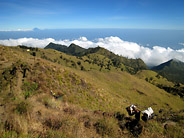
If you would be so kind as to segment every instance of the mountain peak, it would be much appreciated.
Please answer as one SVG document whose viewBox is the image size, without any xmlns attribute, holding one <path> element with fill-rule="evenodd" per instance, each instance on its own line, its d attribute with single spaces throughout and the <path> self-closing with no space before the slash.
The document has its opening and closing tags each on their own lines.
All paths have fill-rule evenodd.
<svg viewBox="0 0 184 138">
<path fill-rule="evenodd" d="M 173 63 L 180 63 L 184 64 L 183 62 L 175 58 L 171 59 L 169 61 L 162 63 L 159 65 L 152 68 L 152 70 L 158 70 L 162 69 L 166 66 L 169 66 Z"/>
<path fill-rule="evenodd" d="M 67 47 L 68 46 L 52 43 L 54 42 L 50 42 L 44 49 L 54 49 L 60 51 L 66 51 Z"/>
<path fill-rule="evenodd" d="M 86 49 L 79 46 L 73 43 L 68 47 L 68 48 L 66 53 L 72 55 L 77 56 L 82 55 L 80 54 L 86 50 Z"/>
<path fill-rule="evenodd" d="M 168 61 L 157 66 L 152 68 L 152 70 L 156 71 L 157 72 L 161 75 L 168 79 L 168 80 L 179 83 L 184 83 L 184 78 L 180 76 L 184 76 L 184 62 L 181 61 L 177 59 L 172 59 Z"/>
<path fill-rule="evenodd" d="M 35 27 L 34 29 L 33 27 L 33 31 L 40 31 L 40 29 Z"/>
<path fill-rule="evenodd" d="M 169 61 L 178 62 L 180 63 L 181 62 L 183 63 L 183 62 L 179 60 L 175 58 L 174 58 Z"/>
<path fill-rule="evenodd" d="M 82 47 L 77 45 L 73 43 L 72 42 L 69 46 L 71 49 L 71 47 L 74 48 L 78 48 L 85 49 L 83 48 Z"/>
</svg>

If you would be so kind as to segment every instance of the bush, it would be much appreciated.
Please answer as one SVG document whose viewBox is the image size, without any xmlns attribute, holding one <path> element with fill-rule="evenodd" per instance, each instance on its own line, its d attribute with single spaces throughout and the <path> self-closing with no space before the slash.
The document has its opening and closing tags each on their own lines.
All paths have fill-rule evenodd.
<svg viewBox="0 0 184 138">
<path fill-rule="evenodd" d="M 50 128 L 54 130 L 56 130 L 60 129 L 63 123 L 62 123 L 60 119 L 55 117 L 54 119 L 53 117 L 48 119 L 44 122 L 44 126 L 45 125 Z"/>
<path fill-rule="evenodd" d="M 81 65 L 81 61 L 78 61 L 77 64 L 80 65 Z"/>
<path fill-rule="evenodd" d="M 20 102 L 16 107 L 15 109 L 19 114 L 23 114 L 27 113 L 28 109 L 28 104 L 24 102 Z"/>
<path fill-rule="evenodd" d="M 85 70 L 84 66 L 81 66 L 81 70 L 85 71 L 86 69 Z"/>
<path fill-rule="evenodd" d="M 51 97 L 46 95 L 47 96 L 41 97 L 43 98 L 39 100 L 44 104 L 46 108 L 57 108 L 58 107 L 60 102 L 58 101 L 60 100 L 56 100 L 52 98 Z"/>
<path fill-rule="evenodd" d="M 5 132 L 7 132 L 3 135 L 8 135 L 12 133 L 10 132 L 16 132 L 14 133 L 19 135 L 17 137 L 25 135 L 24 138 L 28 133 L 28 123 L 26 119 L 22 116 L 14 114 L 14 115 L 9 116 L 7 117 L 5 122 L 3 123 Z M 0 134 L 2 132 L 1 130 Z M 14 137 L 13 135 L 12 137 Z"/>
<path fill-rule="evenodd" d="M 25 80 L 23 87 L 24 91 L 25 89 L 25 95 L 24 93 L 25 99 L 26 99 L 32 95 L 34 92 L 35 94 L 36 89 L 37 91 L 38 85 L 38 84 L 34 82 L 33 83 L 27 82 Z"/>
</svg>

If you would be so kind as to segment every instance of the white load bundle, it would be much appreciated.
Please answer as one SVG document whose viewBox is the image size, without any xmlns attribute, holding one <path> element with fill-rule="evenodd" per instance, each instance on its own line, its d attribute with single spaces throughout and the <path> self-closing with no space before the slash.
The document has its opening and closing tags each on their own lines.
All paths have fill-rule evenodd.
<svg viewBox="0 0 184 138">
<path fill-rule="evenodd" d="M 149 108 L 143 111 L 142 110 L 143 115 L 147 115 L 148 119 L 152 118 L 152 116 L 154 112 L 152 108 L 150 106 Z"/>
</svg>

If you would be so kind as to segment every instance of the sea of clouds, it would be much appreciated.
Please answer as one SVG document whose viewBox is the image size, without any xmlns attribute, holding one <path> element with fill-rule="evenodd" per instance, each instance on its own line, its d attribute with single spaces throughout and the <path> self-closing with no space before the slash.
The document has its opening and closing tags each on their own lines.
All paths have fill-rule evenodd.
<svg viewBox="0 0 184 138">
<path fill-rule="evenodd" d="M 112 37 L 99 38 L 92 41 L 89 40 L 85 37 L 81 37 L 77 39 L 73 40 L 56 40 L 52 38 L 41 39 L 31 38 L 24 38 L 14 39 L 0 40 L 0 44 L 2 45 L 11 46 L 24 45 L 34 47 L 44 48 L 46 46 L 51 42 L 68 46 L 72 43 L 73 43 L 80 46 L 84 48 L 96 47 L 99 46 L 108 49 L 108 50 L 113 52 L 116 54 L 126 57 L 136 59 L 136 58 L 140 58 L 149 66 L 155 66 L 174 58 L 184 62 L 184 48 L 176 50 L 174 50 L 170 48 L 166 48 L 159 46 L 155 46 L 152 48 L 145 47 L 138 44 L 134 42 L 130 42 L 126 41 L 123 40 L 118 37 L 116 37 L 110 36 Z"/>
</svg>

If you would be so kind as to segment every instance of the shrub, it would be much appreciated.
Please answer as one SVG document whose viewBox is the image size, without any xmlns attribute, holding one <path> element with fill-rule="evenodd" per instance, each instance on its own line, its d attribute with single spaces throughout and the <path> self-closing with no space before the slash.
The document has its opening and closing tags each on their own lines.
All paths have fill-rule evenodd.
<svg viewBox="0 0 184 138">
<path fill-rule="evenodd" d="M 16 107 L 15 109 L 19 114 L 23 114 L 27 113 L 28 109 L 28 104 L 24 102 L 20 102 Z"/>
<path fill-rule="evenodd" d="M 77 64 L 80 65 L 81 65 L 81 61 L 78 61 Z"/>
<path fill-rule="evenodd" d="M 81 66 L 81 70 L 85 71 L 86 69 L 85 70 L 84 66 Z"/>
<path fill-rule="evenodd" d="M 6 131 L 8 130 L 9 131 L 13 130 L 13 122 L 9 120 L 6 120 L 4 124 L 4 127 Z"/>
<path fill-rule="evenodd" d="M 43 98 L 39 100 L 46 106 L 44 107 L 51 108 L 57 108 L 59 106 L 60 102 L 59 100 L 55 100 L 54 98 L 51 98 L 51 96 L 46 95 L 42 97 Z"/>
<path fill-rule="evenodd" d="M 46 120 L 45 119 L 44 125 L 45 125 L 50 128 L 54 130 L 56 130 L 60 129 L 63 123 L 62 123 L 60 119 L 56 117 L 51 117 L 53 118 L 50 118 Z"/>
<path fill-rule="evenodd" d="M 32 95 L 34 91 L 35 92 L 37 90 L 38 86 L 38 84 L 34 82 L 33 83 L 27 82 L 25 81 L 23 85 L 23 88 L 25 91 L 24 95 L 25 99 L 26 99 Z"/>
</svg>

